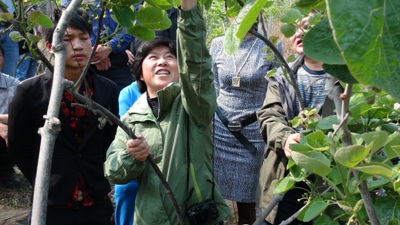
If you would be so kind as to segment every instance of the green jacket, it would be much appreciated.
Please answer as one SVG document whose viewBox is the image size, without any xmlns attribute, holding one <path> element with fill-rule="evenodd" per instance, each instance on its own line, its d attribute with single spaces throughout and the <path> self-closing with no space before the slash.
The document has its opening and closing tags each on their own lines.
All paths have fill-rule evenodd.
<svg viewBox="0 0 400 225">
<path fill-rule="evenodd" d="M 268 85 L 266 97 L 262 108 L 257 111 L 257 115 L 260 127 L 260 131 L 263 138 L 267 145 L 265 158 L 260 171 L 259 185 L 256 194 L 257 206 L 263 211 L 268 207 L 274 196 L 273 192 L 277 181 L 285 176 L 286 167 L 288 160 L 284 153 L 284 145 L 289 135 L 295 133 L 296 131 L 290 124 L 288 121 L 294 118 L 294 116 L 298 114 L 298 110 L 296 104 L 294 89 L 293 88 L 280 73 L 280 69 L 277 74 L 271 77 Z M 265 219 L 270 223 L 273 224 L 276 216 L 278 207 L 275 207 Z"/>
<path fill-rule="evenodd" d="M 151 154 L 165 177 L 182 211 L 186 212 L 187 207 L 204 200 L 214 198 L 217 204 L 219 215 L 215 222 L 221 221 L 231 214 L 216 185 L 213 193 L 211 180 L 214 181 L 212 160 L 213 150 L 211 123 L 215 111 L 216 103 L 214 84 L 214 77 L 211 71 L 211 58 L 204 43 L 205 39 L 205 26 L 201 16 L 201 7 L 197 7 L 188 11 L 179 11 L 177 48 L 180 82 L 171 84 L 158 92 L 159 106 L 159 117 L 155 118 L 147 102 L 147 96 L 145 92 L 122 118 L 122 122 L 131 128 L 133 132 L 141 132 L 151 147 Z M 173 207 L 159 179 L 147 161 L 139 162 L 126 151 L 125 143 L 129 138 L 125 132 L 119 128 L 114 141 L 109 148 L 105 165 L 105 175 L 113 183 L 126 183 L 138 177 L 139 188 L 137 193 L 134 218 L 135 224 L 166 224 L 178 224 L 178 220 Z M 190 160 L 195 172 L 187 176 L 189 170 L 186 161 L 187 150 L 186 146 L 189 146 Z M 193 180 L 195 180 L 200 191 L 196 192 Z"/>
<path fill-rule="evenodd" d="M 299 110 L 296 101 L 296 97 L 294 88 L 285 78 L 280 68 L 275 75 L 270 78 L 264 103 L 261 109 L 257 110 L 257 116 L 262 137 L 267 144 L 267 148 L 264 161 L 260 170 L 259 185 L 257 191 L 257 205 L 263 211 L 268 207 L 274 196 L 273 192 L 277 181 L 285 176 L 286 171 L 286 167 L 288 160 L 284 152 L 284 146 L 289 135 L 298 132 L 291 125 L 289 121 L 299 114 Z M 330 87 L 325 86 L 327 93 L 321 116 L 334 115 L 332 106 L 337 105 L 330 99 L 342 92 L 341 87 L 336 81 L 336 79 L 328 79 L 331 83 Z M 275 207 L 267 217 L 266 220 L 273 224 L 277 213 L 277 207 Z M 297 80 L 297 70 L 293 77 Z M 292 66 L 295 62 L 288 65 Z M 301 60 L 300 56 L 297 60 Z"/>
</svg>

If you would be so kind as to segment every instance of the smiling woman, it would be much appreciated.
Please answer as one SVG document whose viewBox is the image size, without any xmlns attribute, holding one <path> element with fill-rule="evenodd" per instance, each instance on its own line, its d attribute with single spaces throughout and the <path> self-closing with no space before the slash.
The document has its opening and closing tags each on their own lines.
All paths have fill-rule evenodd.
<svg viewBox="0 0 400 225">
<path fill-rule="evenodd" d="M 142 73 L 136 76 L 137 80 L 141 80 L 146 84 L 147 88 L 147 92 L 150 98 L 156 98 L 156 92 L 167 86 L 170 82 L 178 82 L 179 78 L 178 68 L 176 56 L 174 52 L 167 46 L 161 44 L 169 42 L 159 41 L 161 40 L 157 39 L 153 42 L 156 44 L 159 43 L 159 45 L 150 50 L 147 55 L 142 62 Z M 141 50 L 141 48 L 139 48 L 138 55 L 143 54 L 147 54 Z M 144 43 L 145 45 L 148 43 Z"/>
<path fill-rule="evenodd" d="M 139 90 L 142 94 L 148 90 L 147 80 L 151 89 L 151 94 L 154 98 L 155 91 L 156 92 L 167 85 L 160 87 L 154 86 L 154 89 L 150 78 L 155 76 L 157 70 L 162 69 L 171 72 L 174 78 L 169 82 L 173 81 L 176 82 L 179 78 L 178 68 L 176 58 L 176 42 L 163 38 L 157 38 L 151 41 L 142 43 L 139 48 L 133 62 L 132 71 L 138 83 Z"/>
<path fill-rule="evenodd" d="M 212 118 L 215 110 L 215 88 L 213 84 L 214 77 L 211 68 L 211 58 L 205 46 L 205 39 L 206 31 L 201 9 L 197 4 L 197 0 L 182 0 L 178 21 L 177 42 L 182 44 L 176 49 L 175 43 L 164 39 L 158 39 L 142 44 L 134 60 L 133 71 L 137 79 L 142 94 L 134 104 L 120 120 L 130 128 L 137 138 L 132 140 L 122 129 L 118 129 L 117 134 L 107 153 L 107 159 L 104 165 L 105 176 L 113 183 L 118 184 L 127 183 L 134 179 L 138 179 L 139 186 L 135 204 L 135 224 L 160 224 L 164 225 L 177 224 L 214 224 L 221 222 L 230 215 L 230 209 L 225 203 L 217 186 L 214 181 L 214 173 L 212 163 L 213 147 L 211 129 Z M 167 194 L 153 169 L 146 160 L 150 153 L 159 167 L 170 187 L 174 195 L 179 208 L 187 212 L 185 214 L 175 213 L 174 207 L 167 198 Z"/>
</svg>

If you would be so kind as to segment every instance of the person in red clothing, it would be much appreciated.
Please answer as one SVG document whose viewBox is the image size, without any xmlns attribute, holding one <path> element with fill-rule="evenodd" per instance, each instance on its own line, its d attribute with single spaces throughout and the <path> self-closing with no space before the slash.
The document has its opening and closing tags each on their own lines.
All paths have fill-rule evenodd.
<svg viewBox="0 0 400 225">
<path fill-rule="evenodd" d="M 81 225 L 85 224 L 110 225 L 112 216 L 113 207 L 108 195 L 111 190 L 110 185 L 103 174 L 103 165 L 107 149 L 116 134 L 116 125 L 107 124 L 99 127 L 99 117 L 86 108 L 74 107 L 73 103 L 80 103 L 69 92 L 63 91 L 59 116 L 61 123 L 61 130 L 55 142 L 50 175 L 46 224 L 68 225 L 72 224 Z M 18 167 L 30 183 L 34 186 L 41 138 L 37 130 L 44 125 L 43 115 L 47 112 L 53 80 L 53 75 L 50 71 L 46 73 L 27 80 L 20 84 L 10 105 L 9 114 L 9 149 Z M 86 64 L 88 63 L 92 48 L 90 37 L 92 30 L 84 13 L 78 10 L 69 22 L 64 35 L 66 49 L 65 79 L 75 82 L 79 79 Z M 78 92 L 96 102 L 118 116 L 118 89 L 115 83 L 89 70 L 85 76 L 85 81 L 77 88 Z M 45 33 L 46 48 L 52 53 L 52 43 L 54 28 Z M 57 9 L 55 13 L 55 24 L 61 16 L 62 11 Z"/>
</svg>

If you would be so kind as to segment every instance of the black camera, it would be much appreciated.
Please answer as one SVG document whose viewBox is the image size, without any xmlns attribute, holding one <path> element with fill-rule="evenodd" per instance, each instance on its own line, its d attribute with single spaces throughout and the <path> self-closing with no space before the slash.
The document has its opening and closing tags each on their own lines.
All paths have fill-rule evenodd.
<svg viewBox="0 0 400 225">
<path fill-rule="evenodd" d="M 187 209 L 187 212 L 190 222 L 191 225 L 208 225 L 215 221 L 219 216 L 219 213 L 215 202 L 213 199 L 209 199 L 191 206 Z"/>
</svg>

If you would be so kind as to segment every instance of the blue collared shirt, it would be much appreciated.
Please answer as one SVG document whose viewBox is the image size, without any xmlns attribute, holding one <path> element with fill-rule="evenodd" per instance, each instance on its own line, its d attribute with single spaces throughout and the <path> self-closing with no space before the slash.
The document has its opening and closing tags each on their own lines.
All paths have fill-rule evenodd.
<svg viewBox="0 0 400 225">
<path fill-rule="evenodd" d="M 11 101 L 15 93 L 17 85 L 21 82 L 17 79 L 8 75 L 4 74 L 0 72 L 0 114 L 8 114 L 8 110 L 9 104 Z"/>
</svg>

